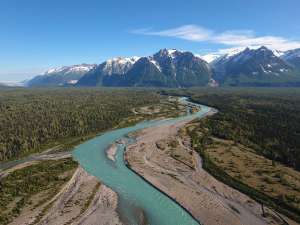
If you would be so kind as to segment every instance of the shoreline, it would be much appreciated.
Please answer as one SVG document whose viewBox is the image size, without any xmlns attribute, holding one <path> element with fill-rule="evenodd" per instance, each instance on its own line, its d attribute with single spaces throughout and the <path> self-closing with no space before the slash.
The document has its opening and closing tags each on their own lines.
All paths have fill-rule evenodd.
<svg viewBox="0 0 300 225">
<path fill-rule="evenodd" d="M 117 212 L 118 196 L 112 189 L 103 184 L 95 177 L 87 172 L 80 166 L 79 166 L 71 179 L 61 191 L 52 199 L 53 203 L 45 215 L 40 220 L 39 224 L 46 225 L 51 225 L 67 223 L 71 223 L 75 225 L 86 224 L 95 224 L 97 220 L 97 224 L 101 225 L 110 224 L 123 225 Z M 80 207 L 75 203 L 81 199 L 87 199 L 85 204 L 82 204 Z M 100 224 L 98 219 L 100 216 L 102 219 Z"/>
<path fill-rule="evenodd" d="M 124 149 L 123 158 L 125 166 L 136 175 L 140 178 L 146 183 L 156 190 L 164 195 L 174 202 L 180 207 L 196 221 L 199 225 L 203 225 L 192 213 L 173 197 L 157 187 L 150 182 L 144 177 L 138 173 L 132 168 L 131 167 L 127 159 L 127 157 L 126 153 L 127 149 L 126 142 L 122 141 L 122 138 L 121 140 L 117 140 L 116 142 L 112 144 L 107 148 L 106 153 L 107 158 L 115 162 L 115 156 L 118 150 L 117 146 L 115 145 L 119 144 L 123 144 L 124 145 Z M 122 217 L 117 207 L 116 211 L 120 219 Z M 138 131 L 135 136 L 129 138 L 134 139 L 136 135 L 137 137 L 140 131 Z M 147 221 L 147 215 L 143 209 L 141 209 L 144 213 L 144 214 Z M 117 205 L 119 205 L 119 201 L 117 198 Z M 112 190 L 114 192 L 118 195 L 118 193 Z M 135 144 L 133 143 L 132 143 L 128 145 Z"/>
<path fill-rule="evenodd" d="M 166 154 L 155 147 L 155 142 L 167 137 L 174 137 L 174 132 L 177 133 L 179 129 L 192 120 L 188 120 L 178 122 L 170 126 L 162 126 L 147 128 L 142 130 L 135 135 L 135 143 L 126 146 L 124 153 L 124 162 L 126 162 L 126 167 L 132 171 L 146 182 L 176 203 L 190 215 L 200 224 L 230 224 L 234 225 L 239 224 L 249 225 L 256 224 L 256 225 L 267 224 L 274 222 L 273 224 L 279 224 L 275 219 L 277 216 L 268 209 L 265 210 L 270 214 L 270 218 L 262 218 L 260 211 L 261 209 L 259 204 L 248 196 L 218 181 L 211 175 L 205 171 L 199 162 L 196 163 L 198 168 L 189 172 L 190 176 L 188 179 L 200 176 L 194 181 L 199 181 L 199 184 L 194 183 L 194 189 L 183 173 L 175 172 L 174 168 L 181 162 L 177 160 L 174 165 L 171 165 L 170 158 L 165 159 L 165 164 L 163 154 Z M 190 193 L 196 190 L 202 193 L 199 197 L 194 199 L 190 196 L 198 196 L 194 193 Z M 200 119 L 216 113 L 216 110 L 211 110 Z M 180 167 L 180 171 L 188 170 L 186 165 Z M 182 181 L 186 182 L 184 188 L 173 187 L 182 185 Z M 190 192 L 189 196 L 183 196 Z M 293 225 L 298 223 L 289 223 Z M 173 174 L 176 175 L 174 179 Z"/>
<path fill-rule="evenodd" d="M 173 201 L 187 213 L 196 221 L 197 221 L 199 225 L 204 225 L 196 218 L 194 216 L 191 212 L 180 203 L 173 197 L 168 194 L 164 191 L 162 190 L 158 187 L 153 184 L 149 181 L 142 175 L 135 171 L 130 165 L 127 159 L 126 158 L 126 153 L 125 155 L 126 149 L 125 147 L 124 158 L 124 160 L 126 167 L 134 173 L 139 177 L 145 182 L 164 195 Z"/>
<path fill-rule="evenodd" d="M 115 160 L 115 156 L 116 154 L 118 149 L 116 143 L 111 144 L 108 148 L 107 147 L 106 154 L 107 158 L 112 161 L 115 162 L 116 158 Z"/>
<path fill-rule="evenodd" d="M 124 148 L 123 159 L 125 164 L 128 169 L 134 173 L 139 177 L 145 182 L 158 191 L 170 199 L 174 202 L 180 207 L 194 219 L 200 225 L 204 225 L 199 219 L 194 216 L 190 210 L 181 204 L 177 199 L 153 184 L 142 175 L 133 169 L 128 160 L 128 154 L 127 156 L 128 146 L 125 145 L 125 143 L 121 143 L 124 144 Z M 211 116 L 218 112 L 219 111 L 215 109 L 210 107 L 210 109 L 207 113 L 203 114 L 203 116 L 199 119 L 202 119 L 206 117 Z M 134 144 L 137 140 L 140 134 L 144 129 L 143 129 L 130 136 L 130 138 L 134 140 L 134 142 L 129 144 L 130 145 Z M 176 122 L 180 124 L 182 123 L 185 124 L 181 126 L 183 126 L 195 119 L 186 119 L 186 120 L 178 122 Z M 108 152 L 110 148 L 110 146 L 107 151 Z M 118 142 L 119 141 L 115 142 L 118 143 Z M 116 153 L 115 151 L 114 155 Z M 126 134 L 129 135 L 131 134 Z"/>
</svg>

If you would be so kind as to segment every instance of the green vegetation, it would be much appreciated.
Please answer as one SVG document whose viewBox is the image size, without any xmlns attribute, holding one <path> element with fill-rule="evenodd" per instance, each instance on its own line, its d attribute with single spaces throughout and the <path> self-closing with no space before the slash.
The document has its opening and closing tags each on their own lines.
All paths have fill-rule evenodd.
<svg viewBox="0 0 300 225">
<path fill-rule="evenodd" d="M 237 89 L 210 89 L 167 90 L 161 93 L 183 95 L 190 97 L 193 101 L 214 107 L 219 112 L 205 119 L 194 122 L 186 129 L 192 139 L 193 148 L 199 152 L 203 159 L 203 167 L 219 180 L 241 191 L 257 201 L 274 209 L 299 222 L 300 218 L 300 201 L 299 197 L 300 185 L 299 175 L 300 163 L 300 89 L 261 89 L 255 88 Z"/>
<path fill-rule="evenodd" d="M 164 94 L 189 96 L 193 101 L 214 107 L 219 110 L 217 114 L 193 124 L 187 131 L 192 138 L 192 146 L 202 155 L 204 162 L 204 168 L 221 181 L 243 192 L 259 202 L 263 203 L 300 222 L 299 180 L 297 176 L 298 171 L 292 169 L 300 170 L 300 89 L 261 89 L 249 88 L 247 89 L 185 89 L 160 91 Z M 99 133 L 115 127 L 124 127 L 135 123 L 143 119 L 174 116 L 185 113 L 185 108 L 181 106 L 175 101 L 170 101 L 158 95 L 153 90 L 101 89 L 0 89 L 0 160 L 8 160 L 56 146 L 62 146 L 63 149 L 70 148 L 76 144 Z M 6 177 L 0 180 L 0 225 L 9 222 L 8 218 L 18 216 L 25 205 L 32 205 L 37 207 L 41 202 L 31 203 L 32 196 L 36 193 L 47 192 L 47 197 L 57 193 L 59 187 L 70 178 L 70 172 L 63 176 L 58 176 L 63 171 L 71 171 L 77 166 L 74 162 L 66 160 L 51 162 L 45 162 L 15 171 Z M 188 165 L 192 165 L 189 155 L 182 155 L 177 150 L 178 142 L 173 140 L 169 143 L 156 143 L 162 151 L 168 151 L 174 159 L 183 161 Z M 282 163 L 290 168 L 284 167 Z"/>
<path fill-rule="evenodd" d="M 192 89 L 177 91 L 168 91 L 167 94 L 174 94 L 190 96 L 192 100 L 207 105 L 214 107 L 220 111 L 207 121 L 206 125 L 212 135 L 216 137 L 235 141 L 253 149 L 258 153 L 272 160 L 278 161 L 294 168 L 300 170 L 300 89 L 270 89 L 247 88 L 243 89 Z"/>
<path fill-rule="evenodd" d="M 58 88 L 56 89 L 0 89 L 0 160 L 7 160 L 17 158 L 35 152 L 41 151 L 54 146 L 63 145 L 64 148 L 68 148 L 79 142 L 108 129 L 121 125 L 126 127 L 126 118 L 135 115 L 131 109 L 159 102 L 160 98 L 154 91 L 149 90 L 107 89 L 84 89 Z M 133 122 L 128 120 L 127 123 Z"/>
<path fill-rule="evenodd" d="M 0 89 L 0 123 L 0 144 L 0 160 L 9 160 L 48 149 L 52 152 L 64 151 L 83 141 L 109 129 L 132 125 L 142 120 L 166 117 L 176 117 L 180 114 L 186 113 L 185 107 L 179 104 L 176 98 L 168 98 L 160 96 L 153 90 L 149 89 L 145 90 L 139 89 L 132 90 L 124 89 L 74 89 L 68 88 L 46 89 Z M 26 168 L 19 169 L 0 180 L 0 225 L 7 224 L 13 220 L 26 214 L 28 210 L 37 212 L 34 224 L 38 223 L 53 203 L 50 199 L 61 190 L 63 184 L 69 180 L 72 175 L 77 164 L 70 160 L 60 160 L 58 161 L 47 161 L 32 165 L 24 165 Z M 85 211 L 95 196 L 100 184 L 97 184 L 81 210 L 81 214 Z"/>
<path fill-rule="evenodd" d="M 214 140 L 204 123 L 198 122 L 193 129 L 187 129 L 189 134 L 192 139 L 192 146 L 201 156 L 203 160 L 203 168 L 219 180 L 228 185 L 244 193 L 260 203 L 268 206 L 298 222 L 300 221 L 300 203 L 299 199 L 300 187 L 299 172 L 283 166 L 281 164 L 274 166 L 271 160 L 267 160 L 262 156 L 256 155 L 253 150 L 245 148 L 233 142 L 227 143 L 229 141 Z M 295 178 L 293 180 L 283 183 L 281 179 L 276 179 L 276 176 L 280 176 L 285 173 L 289 177 Z"/>
<path fill-rule="evenodd" d="M 20 169 L 16 170 L 0 180 L 0 224 L 7 224 L 20 214 L 25 206 L 33 209 L 42 205 L 54 197 L 66 182 L 69 181 L 74 171 L 77 167 L 77 163 L 69 159 L 61 159 L 63 160 L 51 161 L 46 161 Z"/>
</svg>

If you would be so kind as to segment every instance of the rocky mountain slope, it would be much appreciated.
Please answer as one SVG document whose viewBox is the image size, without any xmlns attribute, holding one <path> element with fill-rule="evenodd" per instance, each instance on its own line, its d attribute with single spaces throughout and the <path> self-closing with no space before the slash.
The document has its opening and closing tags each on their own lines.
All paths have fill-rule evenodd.
<svg viewBox="0 0 300 225">
<path fill-rule="evenodd" d="M 170 87 L 174 88 L 202 86 L 300 86 L 300 49 L 291 50 L 286 52 L 271 50 L 263 46 L 258 48 L 240 48 L 234 49 L 230 52 L 222 55 L 214 54 L 209 54 L 205 56 L 198 56 L 190 52 L 186 52 L 173 49 L 162 49 L 156 53 L 150 56 L 124 58 L 126 57 L 119 57 L 110 59 L 98 65 L 85 64 L 63 67 L 49 70 L 42 75 L 36 76 L 26 84 L 31 87 L 64 86 L 83 86 L 88 87 L 97 86 L 120 87 Z"/>
<path fill-rule="evenodd" d="M 117 58 L 117 60 L 109 60 L 101 64 L 91 71 L 78 81 L 78 86 L 95 86 L 99 85 L 108 86 L 147 86 L 170 87 L 180 87 L 203 86 L 207 85 L 212 75 L 211 70 L 207 62 L 189 52 L 183 52 L 176 50 L 171 50 L 163 49 L 151 56 L 138 58 Z"/>
<path fill-rule="evenodd" d="M 281 57 L 281 58 L 289 63 L 297 69 L 300 70 L 300 48 L 297 49 L 291 50 L 290 50 L 286 52 Z"/>
<path fill-rule="evenodd" d="M 218 81 L 221 85 L 240 86 L 291 86 L 294 84 L 298 84 L 300 80 L 300 73 L 289 63 L 282 58 L 275 55 L 274 52 L 265 47 L 261 47 L 257 49 L 251 49 L 247 48 L 243 51 L 232 54 L 227 54 L 218 58 L 211 63 L 214 73 L 213 78 Z"/>
<path fill-rule="evenodd" d="M 40 86 L 38 87 L 56 86 L 73 85 L 77 83 L 80 78 L 93 68 L 96 66 L 92 64 L 79 64 L 81 65 L 66 66 L 47 70 L 44 74 L 40 75 L 37 76 L 27 82 L 27 86 L 31 87 L 35 87 Z"/>
</svg>

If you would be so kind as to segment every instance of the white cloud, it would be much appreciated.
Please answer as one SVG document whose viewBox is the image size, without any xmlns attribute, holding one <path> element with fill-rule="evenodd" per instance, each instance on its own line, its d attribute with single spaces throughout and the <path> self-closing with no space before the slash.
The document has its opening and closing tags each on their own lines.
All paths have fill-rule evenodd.
<svg viewBox="0 0 300 225">
<path fill-rule="evenodd" d="M 208 42 L 226 45 L 232 47 L 261 46 L 263 45 L 269 48 L 283 51 L 291 49 L 300 48 L 300 41 L 295 40 L 291 40 L 283 37 L 277 36 L 256 36 L 254 32 L 250 30 L 239 30 L 227 31 L 219 33 L 213 31 L 196 25 L 185 25 L 176 28 L 168 29 L 164 30 L 156 31 L 152 29 L 144 29 L 136 30 L 132 31 L 132 33 L 145 35 L 149 35 L 171 37 L 178 38 L 191 41 L 204 42 Z"/>
<path fill-rule="evenodd" d="M 213 33 L 209 30 L 195 25 L 187 25 L 179 27 L 176 28 L 158 31 L 154 31 L 151 29 L 145 29 L 133 30 L 132 33 L 139 34 L 148 35 L 163 36 L 170 37 L 174 37 L 192 41 L 204 41 L 209 39 L 212 34 Z"/>
<path fill-rule="evenodd" d="M 213 42 L 219 43 L 232 46 L 261 46 L 263 45 L 272 49 L 282 50 L 283 51 L 295 48 L 299 48 L 300 46 L 300 42 L 298 41 L 293 41 L 282 37 L 272 36 L 263 36 L 257 37 L 253 35 L 240 35 L 232 34 L 227 32 L 219 35 L 215 37 L 212 38 Z"/>
</svg>

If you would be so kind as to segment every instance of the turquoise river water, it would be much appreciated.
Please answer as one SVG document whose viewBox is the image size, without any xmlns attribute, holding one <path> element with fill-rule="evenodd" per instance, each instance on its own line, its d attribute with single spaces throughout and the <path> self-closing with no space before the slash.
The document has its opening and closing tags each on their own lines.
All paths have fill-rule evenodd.
<svg viewBox="0 0 300 225">
<path fill-rule="evenodd" d="M 188 102 L 186 98 L 180 98 L 180 101 L 200 107 L 200 111 L 193 114 L 189 114 L 172 119 L 155 121 L 148 121 L 142 122 L 130 127 L 109 131 L 86 142 L 76 147 L 73 152 L 73 156 L 88 173 L 95 176 L 103 183 L 112 189 L 118 194 L 119 202 L 118 210 L 121 215 L 121 219 L 126 220 L 126 223 L 132 225 L 140 225 L 137 219 L 136 209 L 143 211 L 149 225 L 199 225 L 199 222 L 194 219 L 190 214 L 174 201 L 170 198 L 146 182 L 140 177 L 129 169 L 127 167 L 123 157 L 126 146 L 123 144 L 118 144 L 118 150 L 116 154 L 116 160 L 112 161 L 107 158 L 106 151 L 109 146 L 122 138 L 125 138 L 128 133 L 146 128 L 168 123 L 172 124 L 182 120 L 200 118 L 210 111 L 209 107 Z M 127 138 L 128 143 L 135 141 Z"/>
</svg>

